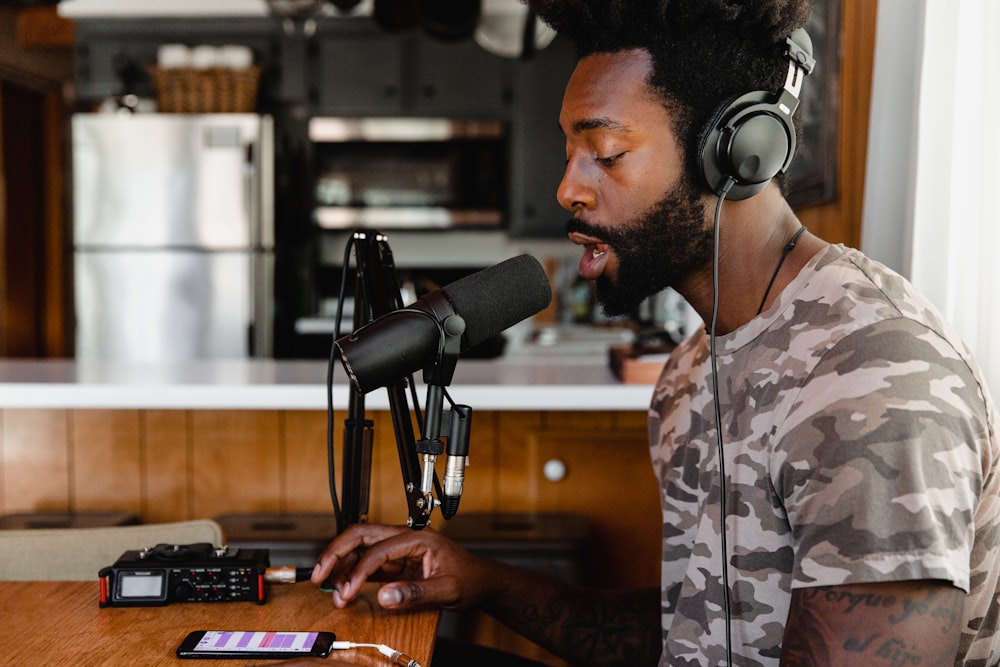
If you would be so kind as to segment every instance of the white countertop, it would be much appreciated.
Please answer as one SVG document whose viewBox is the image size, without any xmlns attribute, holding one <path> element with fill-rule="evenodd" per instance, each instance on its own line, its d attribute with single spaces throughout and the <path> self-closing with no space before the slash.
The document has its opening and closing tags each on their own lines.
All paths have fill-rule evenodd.
<svg viewBox="0 0 1000 667">
<path fill-rule="evenodd" d="M 326 361 L 235 360 L 152 364 L 88 361 L 36 361 L 0 360 L 0 408 L 273 409 L 326 409 Z M 527 354 L 511 354 L 497 360 L 460 360 L 448 392 L 456 403 L 467 404 L 475 410 L 646 410 L 651 399 L 652 386 L 621 384 L 610 371 L 605 355 L 539 349 Z M 345 409 L 348 404 L 348 384 L 339 364 L 334 365 L 334 409 Z M 373 410 L 389 409 L 387 393 L 380 388 L 366 395 L 366 408 Z M 419 400 L 424 403 L 424 390 L 417 375 Z"/>
</svg>

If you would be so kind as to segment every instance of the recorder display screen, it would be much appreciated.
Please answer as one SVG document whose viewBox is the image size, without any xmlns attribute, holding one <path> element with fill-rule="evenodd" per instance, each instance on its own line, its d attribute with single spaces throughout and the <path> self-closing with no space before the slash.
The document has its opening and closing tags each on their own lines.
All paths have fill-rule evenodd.
<svg viewBox="0 0 1000 667">
<path fill-rule="evenodd" d="M 159 573 L 155 574 L 121 574 L 119 581 L 119 595 L 123 598 L 160 598 L 163 588 L 164 574 Z"/>
</svg>

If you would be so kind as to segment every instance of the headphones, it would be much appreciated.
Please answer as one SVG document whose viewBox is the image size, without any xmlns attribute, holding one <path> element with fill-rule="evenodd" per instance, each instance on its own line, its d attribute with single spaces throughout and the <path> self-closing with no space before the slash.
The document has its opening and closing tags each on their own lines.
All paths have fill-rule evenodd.
<svg viewBox="0 0 1000 667">
<path fill-rule="evenodd" d="M 796 136 L 792 116 L 797 107 L 804 78 L 815 68 L 811 39 L 802 27 L 787 38 L 789 65 L 785 85 L 781 93 L 773 94 L 767 91 L 755 91 L 729 99 L 712 114 L 711 120 L 701 132 L 697 155 L 699 166 L 705 182 L 712 191 L 721 196 L 729 179 L 734 182 L 725 197 L 732 200 L 746 199 L 760 192 L 775 175 L 788 169 L 796 148 Z"/>
</svg>

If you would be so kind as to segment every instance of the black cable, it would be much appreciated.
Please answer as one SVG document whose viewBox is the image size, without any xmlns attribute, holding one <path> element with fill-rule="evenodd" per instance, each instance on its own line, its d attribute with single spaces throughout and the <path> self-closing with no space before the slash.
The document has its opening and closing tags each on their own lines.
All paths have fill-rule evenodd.
<svg viewBox="0 0 1000 667">
<path fill-rule="evenodd" d="M 343 515 L 337 492 L 334 438 L 334 429 L 335 417 L 333 397 L 333 377 L 336 358 L 336 341 L 340 336 L 346 285 L 350 261 L 350 254 L 354 247 L 356 236 L 352 235 L 345 247 L 344 255 L 342 263 L 342 272 L 338 295 L 338 302 L 335 320 L 334 331 L 328 361 L 326 382 L 327 400 L 327 446 L 328 468 L 328 482 L 338 533 L 344 528 Z"/>
<path fill-rule="evenodd" d="M 774 283 L 787 257 L 794 248 L 802 234 L 806 231 L 805 226 L 800 226 L 789 242 L 784 246 L 782 254 L 775 268 L 759 305 L 757 312 L 757 316 L 763 311 L 767 298 Z"/>
<path fill-rule="evenodd" d="M 716 355 L 716 333 L 719 304 L 719 253 L 720 221 L 722 205 L 729 190 L 735 182 L 731 177 L 727 177 L 727 181 L 720 192 L 715 212 L 713 231 L 714 236 L 713 265 L 713 306 L 710 330 L 710 358 L 713 389 L 713 403 L 715 415 L 716 441 L 720 480 L 720 541 L 722 553 L 722 579 L 725 628 L 726 663 L 728 667 L 732 667 L 732 655 L 731 606 L 728 570 L 728 545 L 726 532 L 727 506 L 727 482 L 724 456 L 718 380 L 718 371 Z"/>
<path fill-rule="evenodd" d="M 342 263 L 342 272 L 338 295 L 338 304 L 335 319 L 334 333 L 328 360 L 326 383 L 327 399 L 327 436 L 328 482 L 338 532 L 345 528 L 343 512 L 337 491 L 334 437 L 335 415 L 333 396 L 333 383 L 334 369 L 337 361 L 336 342 L 340 337 L 343 315 L 343 307 L 351 254 L 359 235 L 355 233 L 350 238 L 345 247 Z M 394 287 L 391 297 L 396 312 L 411 312 L 431 318 L 439 329 L 439 347 L 443 348 L 444 335 L 442 324 L 428 312 L 418 309 L 403 308 L 401 293 L 395 274 L 393 274 Z M 405 377 L 413 406 L 413 411 L 420 433 L 424 430 L 424 417 L 416 391 L 416 386 L 412 375 Z M 436 494 L 440 499 L 442 492 L 439 479 L 435 471 L 433 482 Z M 358 280 L 363 280 L 364 270 L 357 270 Z M 454 402 L 445 390 L 444 395 L 453 407 Z M 380 317 L 386 317 L 396 313 L 390 312 Z"/>
</svg>

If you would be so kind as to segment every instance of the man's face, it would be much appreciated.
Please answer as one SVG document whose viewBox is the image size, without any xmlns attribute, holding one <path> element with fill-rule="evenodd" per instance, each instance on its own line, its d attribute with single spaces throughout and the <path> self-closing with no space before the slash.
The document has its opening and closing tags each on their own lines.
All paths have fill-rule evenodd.
<svg viewBox="0 0 1000 667">
<path fill-rule="evenodd" d="M 557 195 L 561 204 L 575 214 L 567 226 L 570 239 L 586 248 L 580 263 L 580 276 L 596 281 L 599 299 L 609 315 L 627 314 L 648 296 L 668 286 L 676 286 L 695 269 L 711 259 L 712 236 L 703 193 L 684 176 L 683 155 L 673 135 L 668 112 L 646 83 L 651 65 L 647 52 L 637 50 L 589 56 L 580 61 L 566 89 L 560 121 L 567 140 L 567 167 Z"/>
</svg>

